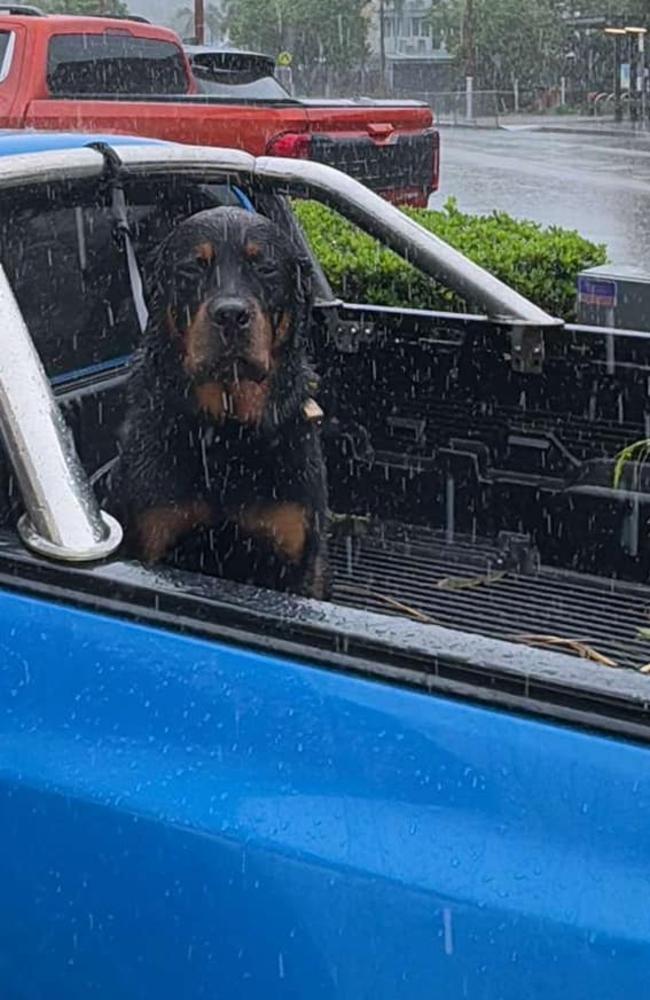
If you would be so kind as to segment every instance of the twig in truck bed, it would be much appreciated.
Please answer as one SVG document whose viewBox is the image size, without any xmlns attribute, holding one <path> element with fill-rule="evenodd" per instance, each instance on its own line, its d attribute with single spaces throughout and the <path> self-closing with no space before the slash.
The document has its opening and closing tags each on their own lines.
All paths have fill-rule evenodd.
<svg viewBox="0 0 650 1000">
<path fill-rule="evenodd" d="M 517 635 L 510 637 L 512 641 L 538 648 L 559 649 L 573 653 L 581 658 L 609 668 L 619 668 L 620 666 L 617 662 L 605 656 L 582 641 L 550 635 Z"/>
<path fill-rule="evenodd" d="M 438 581 L 436 585 L 437 589 L 453 591 L 458 590 L 475 589 L 484 586 L 488 586 L 499 582 L 506 577 L 508 571 L 499 571 L 479 576 L 467 578 L 459 577 L 449 577 Z"/>
<path fill-rule="evenodd" d="M 439 625 L 440 623 L 426 614 L 410 606 L 381 593 L 375 591 L 369 588 L 358 587 L 351 585 L 343 584 L 339 587 L 349 593 L 362 597 L 375 599 L 399 612 L 405 616 L 424 624 Z"/>
</svg>

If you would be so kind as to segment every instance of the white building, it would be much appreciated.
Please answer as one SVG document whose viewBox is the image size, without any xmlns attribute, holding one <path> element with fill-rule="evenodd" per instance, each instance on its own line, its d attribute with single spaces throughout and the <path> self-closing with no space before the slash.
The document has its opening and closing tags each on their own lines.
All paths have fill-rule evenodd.
<svg viewBox="0 0 650 1000">
<path fill-rule="evenodd" d="M 371 20 L 370 43 L 374 63 L 381 63 L 381 39 L 380 20 L 383 12 L 384 31 L 383 40 L 386 66 L 387 84 L 394 92 L 409 93 L 422 93 L 449 90 L 452 60 L 444 44 L 444 39 L 433 37 L 431 22 L 431 0 L 371 0 L 370 11 Z"/>
</svg>

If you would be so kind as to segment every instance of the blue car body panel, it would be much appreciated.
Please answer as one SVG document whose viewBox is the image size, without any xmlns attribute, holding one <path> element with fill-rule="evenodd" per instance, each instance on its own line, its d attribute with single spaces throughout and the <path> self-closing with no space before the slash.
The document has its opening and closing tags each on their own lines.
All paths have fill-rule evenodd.
<svg viewBox="0 0 650 1000">
<path fill-rule="evenodd" d="M 650 968 L 649 864 L 645 834 L 650 824 L 650 774 L 646 749 L 551 725 L 23 597 L 5 594 L 0 601 L 1 828 L 0 996 L 22 1000 L 239 998 L 423 1000 L 469 997 L 473 1000 L 614 1000 L 637 993 Z"/>
<path fill-rule="evenodd" d="M 51 132 L 23 130 L 0 130 L 0 156 L 8 156 L 61 150 L 82 148 L 91 143 L 102 142 L 118 145 L 174 145 L 164 141 L 130 135 Z"/>
</svg>

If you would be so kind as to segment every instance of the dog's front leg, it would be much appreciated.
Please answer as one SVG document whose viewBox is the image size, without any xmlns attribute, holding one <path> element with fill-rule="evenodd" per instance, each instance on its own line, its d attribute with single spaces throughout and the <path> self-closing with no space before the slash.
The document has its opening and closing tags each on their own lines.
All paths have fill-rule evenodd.
<svg viewBox="0 0 650 1000">
<path fill-rule="evenodd" d="M 157 564 L 169 553 L 182 538 L 197 528 L 213 524 L 213 514 L 210 504 L 202 500 L 193 500 L 162 505 L 139 513 L 134 519 L 130 548 L 134 557 L 149 565 Z"/>
</svg>

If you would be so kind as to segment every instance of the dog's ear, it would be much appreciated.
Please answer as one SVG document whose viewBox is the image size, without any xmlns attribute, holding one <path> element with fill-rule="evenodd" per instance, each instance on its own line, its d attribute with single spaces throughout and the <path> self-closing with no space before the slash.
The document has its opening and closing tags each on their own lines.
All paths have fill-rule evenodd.
<svg viewBox="0 0 650 1000">
<path fill-rule="evenodd" d="M 149 310 L 153 312 L 156 307 L 160 308 L 161 304 L 169 294 L 170 288 L 170 277 L 167 259 L 167 247 L 171 238 L 167 237 L 148 254 L 144 262 L 143 271 L 143 280 L 145 296 Z"/>
</svg>

